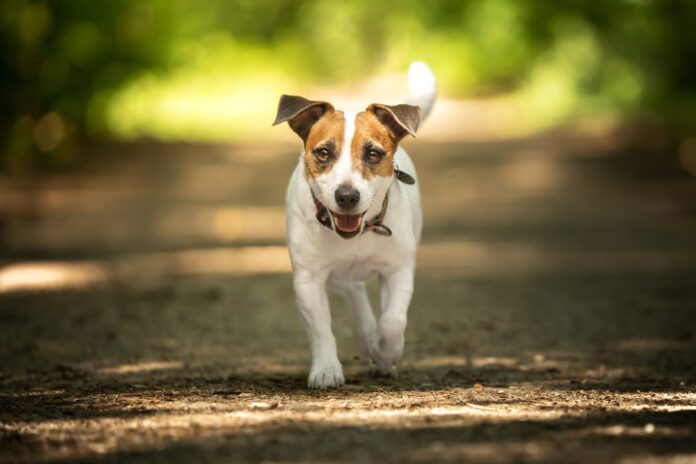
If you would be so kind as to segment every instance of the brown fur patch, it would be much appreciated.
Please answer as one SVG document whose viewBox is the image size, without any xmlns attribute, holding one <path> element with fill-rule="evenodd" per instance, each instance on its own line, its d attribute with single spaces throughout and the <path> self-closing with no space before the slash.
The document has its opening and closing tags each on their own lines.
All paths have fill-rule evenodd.
<svg viewBox="0 0 696 464">
<path fill-rule="evenodd" d="M 351 145 L 351 155 L 353 168 L 362 173 L 363 177 L 369 180 L 376 176 L 381 176 L 388 177 L 393 175 L 394 169 L 393 157 L 397 147 L 397 143 L 392 135 L 389 131 L 377 118 L 372 112 L 361 112 L 357 114 L 355 122 L 355 131 Z M 367 142 L 371 142 L 384 150 L 385 155 L 380 162 L 375 164 L 369 163 L 364 160 L 364 147 Z"/>
<path fill-rule="evenodd" d="M 340 154 L 344 136 L 345 120 L 343 111 L 331 111 L 318 120 L 310 130 L 305 146 L 305 173 L 310 178 L 314 178 L 330 170 Z M 332 139 L 335 150 L 331 161 L 324 163 L 319 162 L 315 157 L 313 153 L 314 149 Z"/>
</svg>

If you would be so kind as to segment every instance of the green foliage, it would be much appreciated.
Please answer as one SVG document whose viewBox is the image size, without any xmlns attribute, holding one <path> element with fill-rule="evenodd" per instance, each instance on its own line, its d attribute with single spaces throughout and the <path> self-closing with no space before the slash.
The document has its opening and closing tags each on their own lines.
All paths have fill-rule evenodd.
<svg viewBox="0 0 696 464">
<path fill-rule="evenodd" d="M 429 62 L 438 76 L 443 94 L 460 98 L 515 93 L 529 104 L 530 114 L 545 126 L 566 118 L 611 109 L 629 113 L 653 109 L 684 132 L 693 130 L 696 89 L 696 2 L 685 0 L 565 0 L 557 3 L 532 0 L 439 0 L 435 1 L 297 0 L 112 0 L 98 3 L 73 0 L 9 0 L 0 4 L 0 41 L 5 51 L 0 59 L 0 129 L 3 141 L 1 162 L 10 168 L 45 164 L 52 166 L 70 163 L 85 136 L 233 139 L 254 133 L 254 129 L 266 116 L 266 108 L 283 88 L 295 84 L 324 85 L 405 68 L 414 58 Z"/>
</svg>

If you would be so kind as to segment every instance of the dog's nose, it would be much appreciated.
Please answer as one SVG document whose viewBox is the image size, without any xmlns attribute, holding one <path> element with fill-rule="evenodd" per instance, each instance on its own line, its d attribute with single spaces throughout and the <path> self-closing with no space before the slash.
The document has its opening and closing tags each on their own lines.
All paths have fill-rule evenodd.
<svg viewBox="0 0 696 464">
<path fill-rule="evenodd" d="M 349 184 L 344 184 L 339 186 L 335 192 L 335 199 L 338 205 L 342 208 L 348 210 L 354 208 L 358 203 L 360 199 L 360 192 Z"/>
</svg>

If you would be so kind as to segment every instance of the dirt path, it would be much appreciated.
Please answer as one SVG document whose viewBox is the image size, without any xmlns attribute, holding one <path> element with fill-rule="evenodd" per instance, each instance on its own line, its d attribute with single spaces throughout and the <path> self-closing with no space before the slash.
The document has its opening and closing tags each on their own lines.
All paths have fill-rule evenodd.
<svg viewBox="0 0 696 464">
<path fill-rule="evenodd" d="M 334 327 L 348 384 L 340 391 L 312 392 L 305 390 L 308 356 L 307 342 L 295 308 L 283 239 L 283 190 L 295 158 L 288 146 L 240 147 L 167 146 L 148 144 L 100 147 L 101 159 L 83 173 L 56 175 L 32 181 L 0 179 L 0 425 L 0 462 L 83 461 L 96 462 L 641 462 L 696 463 L 696 185 L 649 154 L 621 152 L 611 140 L 577 138 L 567 134 L 515 141 L 441 145 L 419 142 L 411 147 L 422 177 L 426 225 L 404 356 L 398 380 L 372 379 L 352 340 L 347 311 L 340 300 L 334 300 Z"/>
</svg>

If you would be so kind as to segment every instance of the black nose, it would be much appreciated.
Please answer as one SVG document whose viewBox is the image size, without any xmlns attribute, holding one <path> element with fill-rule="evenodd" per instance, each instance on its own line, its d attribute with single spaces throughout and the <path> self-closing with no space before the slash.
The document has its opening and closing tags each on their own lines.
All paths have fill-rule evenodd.
<svg viewBox="0 0 696 464">
<path fill-rule="evenodd" d="M 360 192 L 351 186 L 352 185 L 344 184 L 338 187 L 335 193 L 335 199 L 338 205 L 342 208 L 348 210 L 354 208 L 358 203 L 360 199 Z"/>
</svg>

